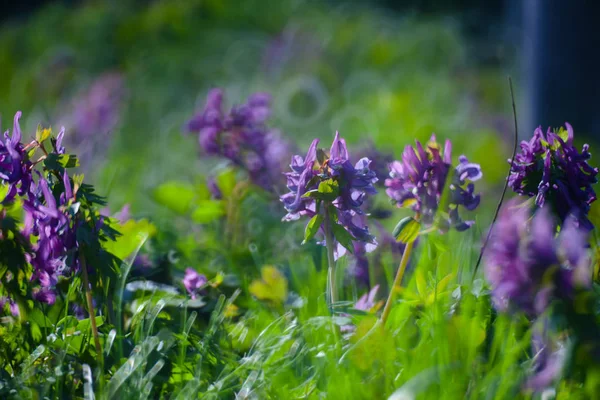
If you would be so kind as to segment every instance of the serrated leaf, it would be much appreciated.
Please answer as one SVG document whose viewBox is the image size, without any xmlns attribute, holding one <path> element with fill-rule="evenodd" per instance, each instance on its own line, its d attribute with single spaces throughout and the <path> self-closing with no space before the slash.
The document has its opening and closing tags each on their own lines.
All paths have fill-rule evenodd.
<svg viewBox="0 0 600 400">
<path fill-rule="evenodd" d="M 304 239 L 302 243 L 303 244 L 312 239 L 316 234 L 321 226 L 323 222 L 324 218 L 322 214 L 318 214 L 314 216 L 313 216 L 309 222 L 308 223 L 305 229 Z"/>
<path fill-rule="evenodd" d="M 54 170 L 62 170 L 62 168 L 73 168 L 79 166 L 79 161 L 75 155 L 61 154 L 51 153 L 44 159 L 44 165 L 47 169 Z"/>
<path fill-rule="evenodd" d="M 197 207 L 192 213 L 191 217 L 194 222 L 201 224 L 206 224 L 216 220 L 220 218 L 225 215 L 225 209 L 223 205 L 222 201 L 214 200 L 204 200 L 199 202 Z"/>
<path fill-rule="evenodd" d="M 396 226 L 393 231 L 393 236 L 399 241 L 405 243 L 409 243 L 414 241 L 418 237 L 420 230 L 420 223 L 412 217 L 406 217 L 399 222 Z"/>
<path fill-rule="evenodd" d="M 190 210 L 195 196 L 195 190 L 193 186 L 184 182 L 174 181 L 170 181 L 162 184 L 153 190 L 152 197 L 157 203 L 165 207 L 178 214 L 183 215 L 187 214 Z"/>
<path fill-rule="evenodd" d="M 332 225 L 332 229 L 335 239 L 352 254 L 354 252 L 353 241 L 354 239 L 350 233 L 342 226 L 338 224 L 334 223 Z"/>
</svg>

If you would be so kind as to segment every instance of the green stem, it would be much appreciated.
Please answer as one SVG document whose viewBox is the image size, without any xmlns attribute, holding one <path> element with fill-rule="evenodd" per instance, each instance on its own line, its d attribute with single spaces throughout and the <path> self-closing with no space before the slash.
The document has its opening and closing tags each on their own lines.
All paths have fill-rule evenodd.
<svg viewBox="0 0 600 400">
<path fill-rule="evenodd" d="M 397 272 L 387 300 L 383 311 L 381 317 L 381 321 L 384 326 L 391 311 L 392 306 L 394 302 L 395 292 L 398 287 L 400 287 L 405 270 L 413 248 L 414 241 L 406 244 L 399 267 Z"/>
<path fill-rule="evenodd" d="M 328 208 L 325 208 L 325 221 L 324 228 L 326 244 L 326 248 L 328 260 L 328 281 L 330 296 L 330 307 L 332 308 L 335 303 L 337 298 L 335 278 L 336 276 L 334 253 L 334 248 L 335 244 L 331 224 L 332 222 L 329 216 Z"/>
<path fill-rule="evenodd" d="M 91 325 L 97 356 L 97 360 L 99 364 L 101 371 L 103 371 L 103 351 L 100 344 L 99 336 L 95 317 L 96 316 L 93 304 L 93 299 L 89 282 L 85 257 L 80 253 L 80 265 L 82 272 L 83 283 L 85 287 L 86 298 Z"/>
</svg>

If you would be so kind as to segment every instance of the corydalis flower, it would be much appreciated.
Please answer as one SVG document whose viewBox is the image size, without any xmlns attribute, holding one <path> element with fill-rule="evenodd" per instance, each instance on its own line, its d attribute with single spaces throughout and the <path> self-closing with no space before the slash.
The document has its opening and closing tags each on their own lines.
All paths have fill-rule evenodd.
<svg viewBox="0 0 600 400">
<path fill-rule="evenodd" d="M 12 136 L 7 130 L 4 134 L 4 142 L 0 141 L 0 179 L 3 183 L 8 185 L 8 191 L 4 199 L 0 199 L 4 203 L 12 202 L 17 195 L 22 196 L 29 193 L 31 189 L 32 181 L 31 171 L 32 165 L 28 158 L 21 140 L 21 132 L 19 122 L 21 115 L 20 111 L 15 114 Z"/>
<path fill-rule="evenodd" d="M 586 233 L 576 227 L 574 221 L 569 219 L 563 226 L 559 237 L 555 238 L 556 228 L 547 210 L 541 209 L 529 222 L 530 210 L 523 205 L 518 205 L 513 202 L 504 208 L 493 228 L 485 261 L 485 275 L 491 286 L 494 305 L 501 311 L 520 310 L 533 317 L 544 311 L 553 300 L 566 300 L 572 298 L 577 287 L 586 287 L 590 285 L 589 259 L 586 248 Z"/>
<path fill-rule="evenodd" d="M 25 201 L 24 206 L 26 213 L 25 233 L 37 236 L 37 240 L 33 248 L 33 253 L 30 261 L 34 269 L 34 277 L 39 283 L 42 288 L 34 297 L 40 301 L 47 302 L 54 302 L 55 297 L 50 295 L 60 276 L 64 276 L 78 269 L 78 261 L 75 253 L 77 249 L 76 230 L 75 222 L 70 219 L 68 208 L 74 199 L 69 177 L 65 169 L 63 177 L 64 192 L 60 197 L 58 204 L 46 181 L 41 175 L 37 185 L 42 195 L 43 203 L 39 200 L 31 201 Z"/>
<path fill-rule="evenodd" d="M 205 154 L 223 157 L 229 160 L 234 164 L 246 170 L 252 182 L 268 190 L 272 190 L 283 165 L 290 152 L 288 143 L 282 139 L 278 132 L 268 128 L 266 124 L 271 112 L 269 95 L 265 93 L 256 93 L 250 96 L 245 104 L 234 107 L 226 114 L 223 110 L 223 93 L 221 89 L 213 89 L 208 94 L 204 109 L 193 117 L 187 124 L 187 131 L 199 133 L 199 143 Z"/>
<path fill-rule="evenodd" d="M 375 173 L 369 169 L 370 159 L 363 158 L 353 165 L 350 161 L 347 147 L 344 139 L 337 133 L 328 154 L 321 150 L 316 150 L 320 140 L 316 139 L 311 143 L 306 157 L 294 156 L 290 165 L 292 172 L 286 173 L 289 192 L 280 197 L 288 213 L 283 219 L 287 221 L 296 220 L 303 216 L 315 217 L 318 213 L 331 212 L 329 218 L 336 224 L 343 228 L 351 236 L 352 240 L 364 242 L 376 245 L 375 238 L 370 234 L 363 216 L 364 212 L 361 208 L 368 194 L 376 194 L 373 184 L 378 181 Z M 341 246 L 337 246 L 336 256 L 340 256 L 345 252 Z M 371 251 L 375 246 L 370 246 Z M 335 231 L 336 225 L 332 225 Z"/>
<path fill-rule="evenodd" d="M 411 146 L 406 146 L 401 161 L 395 161 L 390 164 L 390 178 L 385 180 L 386 193 L 398 207 L 409 207 L 419 215 L 422 222 L 429 225 L 433 223 L 442 199 L 442 195 L 448 176 L 451 171 L 451 141 L 446 140 L 443 153 L 433 134 L 425 149 L 418 140 L 416 143 L 416 150 Z M 468 210 L 473 211 L 480 203 L 480 194 L 474 194 L 474 182 L 482 178 L 481 166 L 469 162 L 462 154 L 459 158 L 459 164 L 454 168 L 447 205 L 443 210 L 443 214 L 439 221 L 439 228 L 445 230 L 450 226 L 460 231 L 468 229 L 474 221 L 462 221 L 458 213 L 458 206 L 462 206 Z"/>
<path fill-rule="evenodd" d="M 204 275 L 200 274 L 191 268 L 186 268 L 185 275 L 182 282 L 187 291 L 190 295 L 192 299 L 196 298 L 201 290 L 208 283 L 207 279 Z"/>
<path fill-rule="evenodd" d="M 549 128 L 545 135 L 539 126 L 529 142 L 525 141 L 521 142 L 521 153 L 516 154 L 509 178 L 509 185 L 518 194 L 531 197 L 535 197 L 536 205 L 543 208 L 547 203 L 552 211 L 564 222 L 568 215 L 574 215 L 579 225 L 591 231 L 593 227 L 587 216 L 591 203 L 597 199 L 592 186 L 597 180 L 598 169 L 590 166 L 587 161 L 591 157 L 588 144 L 583 145 L 581 153 L 574 147 L 573 142 L 574 135 L 572 126 L 566 122 L 566 131 L 562 127 L 558 132 L 554 132 Z"/>
</svg>

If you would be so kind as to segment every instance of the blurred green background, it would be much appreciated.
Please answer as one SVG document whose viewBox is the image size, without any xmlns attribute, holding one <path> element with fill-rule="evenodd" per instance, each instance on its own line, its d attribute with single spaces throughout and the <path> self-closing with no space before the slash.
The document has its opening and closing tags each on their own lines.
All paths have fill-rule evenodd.
<svg viewBox="0 0 600 400">
<path fill-rule="evenodd" d="M 151 189 L 168 180 L 195 181 L 219 167 L 218 162 L 199 155 L 196 135 L 182 135 L 184 123 L 201 107 L 208 89 L 223 86 L 228 104 L 242 103 L 252 91 L 267 91 L 273 95 L 274 115 L 270 123 L 303 148 L 316 136 L 327 142 L 338 129 L 354 147 L 373 141 L 379 148 L 397 155 L 415 139 L 427 140 L 433 131 L 441 139 L 453 139 L 455 160 L 461 152 L 482 166 L 486 184 L 481 189 L 490 201 L 505 175 L 512 139 L 512 120 L 507 75 L 514 74 L 516 50 L 492 35 L 493 25 L 482 31 L 474 28 L 474 19 L 489 20 L 490 15 L 444 4 L 431 13 L 427 5 L 395 7 L 389 2 L 348 2 L 194 0 L 186 1 L 49 3 L 20 18 L 5 20 L 0 31 L 0 109 L 5 130 L 17 110 L 24 111 L 24 131 L 33 136 L 37 124 L 51 125 L 55 131 L 65 124 L 67 140 L 83 160 L 81 169 L 101 193 L 108 194 L 110 208 L 115 211 L 128 202 L 138 216 L 168 217 L 150 198 Z"/>
</svg>

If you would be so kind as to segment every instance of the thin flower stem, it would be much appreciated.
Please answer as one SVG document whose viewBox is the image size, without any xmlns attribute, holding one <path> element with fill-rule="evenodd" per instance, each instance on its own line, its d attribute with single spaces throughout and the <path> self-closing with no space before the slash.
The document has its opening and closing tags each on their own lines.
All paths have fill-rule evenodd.
<svg viewBox="0 0 600 400">
<path fill-rule="evenodd" d="M 328 282 L 330 298 L 330 308 L 332 308 L 335 303 L 337 298 L 335 278 L 336 276 L 336 265 L 334 255 L 334 239 L 331 224 L 332 222 L 329 215 L 327 208 L 325 208 L 325 219 L 324 228 L 326 244 L 326 248 L 328 260 Z"/>
<path fill-rule="evenodd" d="M 495 222 L 499 214 L 508 186 L 510 174 L 512 170 L 517 150 L 518 140 L 518 128 L 516 108 L 514 94 L 511 77 L 509 75 L 508 79 L 511 97 L 514 123 L 514 131 L 513 150 L 509 168 L 502 194 L 497 206 L 494 216 L 484 242 L 483 243 L 473 273 L 472 280 L 474 280 L 476 275 L 491 234 Z"/>
<path fill-rule="evenodd" d="M 80 265 L 82 272 L 83 283 L 85 287 L 86 298 L 91 325 L 97 356 L 97 360 L 102 371 L 103 368 L 103 352 L 100 343 L 98 331 L 95 317 L 96 316 L 93 304 L 93 300 L 89 282 L 85 257 L 80 253 Z"/>
<path fill-rule="evenodd" d="M 391 310 L 392 306 L 394 302 L 395 293 L 396 289 L 400 287 L 405 270 L 407 265 L 414 245 L 414 241 L 407 243 L 407 244 L 404 250 L 400 264 L 394 280 L 393 285 L 388 296 L 384 309 L 381 316 L 381 322 L 384 327 Z"/>
</svg>

